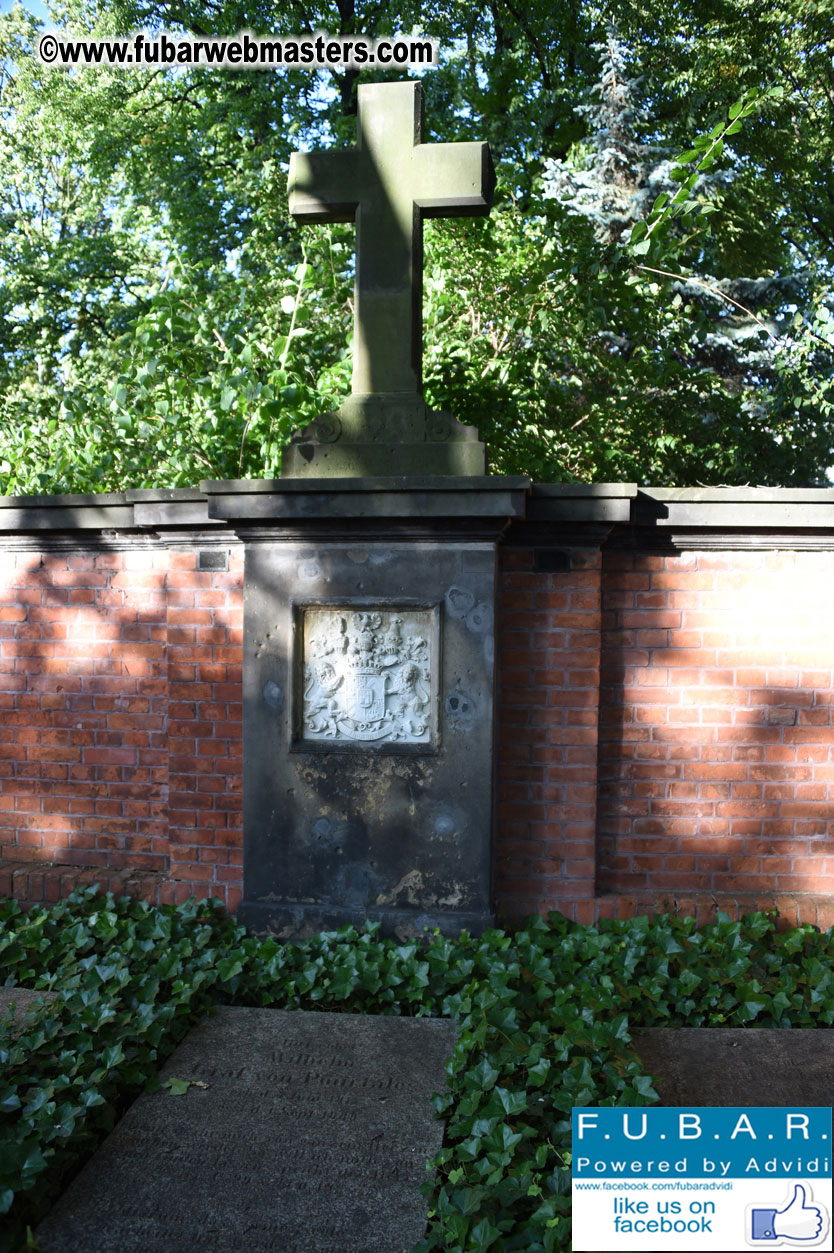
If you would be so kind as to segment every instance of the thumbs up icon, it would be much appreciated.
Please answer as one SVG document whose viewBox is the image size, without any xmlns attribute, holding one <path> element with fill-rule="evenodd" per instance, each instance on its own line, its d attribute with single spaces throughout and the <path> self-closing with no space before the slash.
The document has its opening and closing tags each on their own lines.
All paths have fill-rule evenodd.
<svg viewBox="0 0 834 1253">
<path fill-rule="evenodd" d="M 813 1204 L 809 1204 L 805 1184 L 796 1183 L 792 1195 L 782 1209 L 766 1208 L 754 1208 L 751 1212 L 751 1243 L 789 1241 L 797 1245 L 818 1243 L 823 1230 L 823 1209 Z"/>
</svg>

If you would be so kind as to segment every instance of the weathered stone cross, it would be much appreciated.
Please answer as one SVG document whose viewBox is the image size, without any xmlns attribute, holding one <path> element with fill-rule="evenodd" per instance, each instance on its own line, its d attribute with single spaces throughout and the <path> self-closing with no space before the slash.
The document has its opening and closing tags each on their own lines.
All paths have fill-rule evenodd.
<svg viewBox="0 0 834 1253">
<path fill-rule="evenodd" d="M 488 214 L 495 180 L 487 143 L 422 144 L 423 98 L 420 83 L 364 84 L 358 88 L 358 149 L 291 154 L 289 178 L 290 213 L 302 223 L 357 220 L 352 396 L 339 414 L 318 420 L 321 430 L 300 433 L 296 443 L 309 434 L 315 442 L 331 443 L 341 439 L 351 444 L 431 441 L 473 439 L 467 428 L 434 422 L 423 401 L 421 372 L 422 220 L 427 217 L 477 216 Z M 369 469 L 359 460 L 357 473 Z"/>
</svg>

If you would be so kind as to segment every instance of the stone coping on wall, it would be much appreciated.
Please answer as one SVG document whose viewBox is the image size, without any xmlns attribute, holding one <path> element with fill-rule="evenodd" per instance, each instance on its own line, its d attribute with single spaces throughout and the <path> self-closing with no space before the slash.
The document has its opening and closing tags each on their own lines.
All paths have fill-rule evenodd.
<svg viewBox="0 0 834 1253">
<path fill-rule="evenodd" d="M 199 488 L 141 489 L 115 493 L 0 497 L 0 534 L 8 536 L 83 531 L 96 543 L 155 542 L 159 532 L 176 541 L 176 532 L 199 535 L 199 543 L 236 542 L 229 522 L 290 526 L 300 521 L 331 518 L 429 518 L 503 517 L 512 521 L 509 540 L 524 543 L 553 539 L 632 548 L 750 547 L 823 548 L 834 546 L 834 488 L 689 487 L 681 488 L 639 487 L 635 484 L 533 484 L 524 476 L 400 477 L 381 478 L 206 481 Z"/>
<path fill-rule="evenodd" d="M 348 520 L 360 523 L 399 518 L 408 523 L 454 518 L 456 527 L 473 518 L 501 518 L 502 526 L 507 519 L 523 517 L 530 480 L 522 476 L 401 476 L 391 477 L 322 478 L 204 482 L 200 486 L 207 496 L 209 517 L 246 525 L 271 524 L 281 526 L 307 521 Z"/>
</svg>

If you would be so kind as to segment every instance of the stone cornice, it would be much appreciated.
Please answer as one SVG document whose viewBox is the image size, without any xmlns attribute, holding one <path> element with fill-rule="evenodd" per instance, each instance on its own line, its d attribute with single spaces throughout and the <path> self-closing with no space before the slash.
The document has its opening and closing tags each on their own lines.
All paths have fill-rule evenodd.
<svg viewBox="0 0 834 1253">
<path fill-rule="evenodd" d="M 238 532 L 268 528 L 275 537 L 295 538 L 301 531 L 327 533 L 339 521 L 369 533 L 381 528 L 391 538 L 423 531 L 427 537 L 459 528 L 461 535 L 510 526 L 505 538 L 508 543 L 648 548 L 664 551 L 699 548 L 749 548 L 834 549 L 834 489 L 756 488 L 642 488 L 634 484 L 532 484 L 524 476 L 402 477 L 284 480 L 234 480 L 202 483 L 199 488 L 158 489 L 79 495 L 0 497 L 0 547 L 72 547 L 81 544 L 99 547 L 234 543 Z"/>
</svg>

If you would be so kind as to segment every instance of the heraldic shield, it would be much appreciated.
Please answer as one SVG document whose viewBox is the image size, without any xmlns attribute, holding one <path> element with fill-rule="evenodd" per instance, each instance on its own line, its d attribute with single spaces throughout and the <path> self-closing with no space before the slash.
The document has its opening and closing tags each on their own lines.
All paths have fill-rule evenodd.
<svg viewBox="0 0 834 1253">
<path fill-rule="evenodd" d="M 386 715 L 385 699 L 386 676 L 375 669 L 367 668 L 358 668 L 349 673 L 346 697 L 346 709 L 347 717 L 360 724 L 381 721 Z"/>
<path fill-rule="evenodd" d="M 431 660 L 434 632 L 432 611 L 424 608 L 372 609 L 315 606 L 304 609 L 302 734 L 305 741 L 429 743 L 431 739 Z"/>
</svg>

